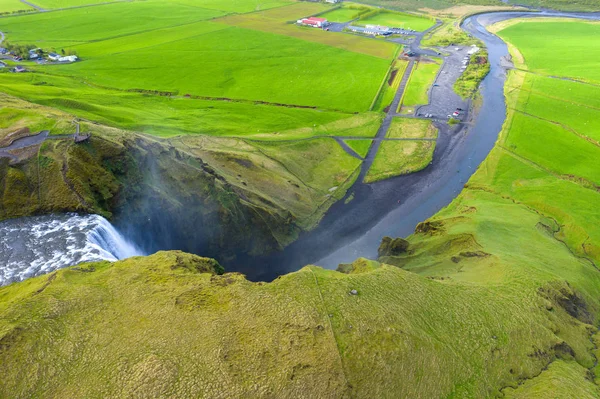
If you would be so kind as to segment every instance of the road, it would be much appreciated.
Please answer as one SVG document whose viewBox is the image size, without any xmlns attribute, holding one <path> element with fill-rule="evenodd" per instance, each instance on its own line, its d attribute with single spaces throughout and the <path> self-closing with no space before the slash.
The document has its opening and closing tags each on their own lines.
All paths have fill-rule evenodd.
<svg viewBox="0 0 600 399">
<path fill-rule="evenodd" d="M 45 12 L 49 10 L 44 9 L 41 7 L 29 2 L 30 1 L 23 0 L 19 0 L 23 3 L 39 11 L 40 12 Z"/>
<path fill-rule="evenodd" d="M 5 147 L 0 147 L 0 158 L 10 158 L 11 162 L 15 162 L 18 161 L 18 157 L 9 152 L 12 151 L 22 149 L 33 146 L 42 144 L 46 140 L 51 140 L 75 138 L 80 134 L 80 125 L 78 121 L 75 121 L 76 127 L 76 133 L 50 136 L 50 131 L 44 130 L 37 134 L 24 137 L 15 140 L 9 145 Z"/>
<path fill-rule="evenodd" d="M 14 140 L 9 146 L 4 147 L 0 148 L 0 158 L 5 157 L 11 159 L 11 162 L 19 159 L 17 157 L 9 152 L 9 151 L 21 149 L 32 146 L 42 144 L 48 137 L 50 132 L 48 130 L 44 130 L 37 134 L 32 136 L 29 136 Z"/>
</svg>

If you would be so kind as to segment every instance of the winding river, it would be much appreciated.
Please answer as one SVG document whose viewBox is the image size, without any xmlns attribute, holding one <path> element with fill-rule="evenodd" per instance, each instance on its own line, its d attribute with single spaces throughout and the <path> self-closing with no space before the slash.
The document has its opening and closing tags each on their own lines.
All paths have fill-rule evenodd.
<svg viewBox="0 0 600 399">
<path fill-rule="evenodd" d="M 540 13 L 520 12 L 498 12 L 475 15 L 464 20 L 462 28 L 485 43 L 489 52 L 490 72 L 481 85 L 482 102 L 474 119 L 466 129 L 444 130 L 440 132 L 432 164 L 422 171 L 372 184 L 355 183 L 349 192 L 354 198 L 347 204 L 340 200 L 329 210 L 317 228 L 304 234 L 282 252 L 263 257 L 252 258 L 244 257 L 237 263 L 223 265 L 229 270 L 245 273 L 249 279 L 270 281 L 280 275 L 297 270 L 309 263 L 333 269 L 340 263 L 352 262 L 358 257 L 375 258 L 382 236 L 403 237 L 410 235 L 418 223 L 432 216 L 452 201 L 491 150 L 502 128 L 506 113 L 504 94 L 506 71 L 501 62 L 508 53 L 507 45 L 498 37 L 488 32 L 485 26 L 508 19 L 526 17 L 562 17 L 600 19 L 600 14 L 545 12 Z M 129 242 L 107 221 L 99 216 L 53 215 L 9 220 L 0 223 L 0 285 L 19 280 L 80 262 L 104 259 L 115 260 L 142 253 L 134 244 Z"/>
</svg>

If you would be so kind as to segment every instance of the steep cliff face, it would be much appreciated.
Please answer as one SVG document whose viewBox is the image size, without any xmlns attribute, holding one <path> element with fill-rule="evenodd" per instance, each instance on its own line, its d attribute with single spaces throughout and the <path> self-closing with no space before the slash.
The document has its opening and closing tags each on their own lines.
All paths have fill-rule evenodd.
<svg viewBox="0 0 600 399">
<path fill-rule="evenodd" d="M 239 253 L 257 254 L 280 248 L 295 237 L 299 230 L 290 213 L 265 199 L 230 183 L 199 157 L 190 156 L 167 144 L 137 135 L 96 135 L 88 143 L 76 144 L 70 139 L 48 140 L 36 151 L 11 166 L 7 157 L 0 162 L 0 196 L 2 203 L 0 218 L 14 217 L 40 213 L 75 211 L 99 213 L 108 217 L 125 230 L 133 240 L 142 244 L 150 253 L 163 248 L 182 249 L 190 252 L 207 254 L 226 259 Z"/>
</svg>

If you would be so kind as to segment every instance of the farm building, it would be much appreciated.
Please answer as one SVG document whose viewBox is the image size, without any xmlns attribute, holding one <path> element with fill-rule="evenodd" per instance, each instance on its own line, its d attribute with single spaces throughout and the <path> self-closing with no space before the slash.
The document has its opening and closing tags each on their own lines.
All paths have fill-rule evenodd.
<svg viewBox="0 0 600 399">
<path fill-rule="evenodd" d="M 74 62 L 78 60 L 78 58 L 76 55 L 72 55 L 70 56 L 62 56 L 58 58 L 58 61 L 61 62 Z"/>
<path fill-rule="evenodd" d="M 364 27 L 350 26 L 350 30 L 353 32 L 376 36 L 383 35 L 385 36 L 393 34 L 392 30 L 382 30 L 371 28 Z"/>
<path fill-rule="evenodd" d="M 35 49 L 33 49 L 29 50 L 29 59 L 36 59 L 40 58 L 40 57 L 37 51 L 41 49 L 37 48 Z"/>
<path fill-rule="evenodd" d="M 364 27 L 368 30 L 381 33 L 390 32 L 391 30 L 390 28 L 386 26 L 374 25 L 367 25 Z"/>
<path fill-rule="evenodd" d="M 297 21 L 298 24 L 302 25 L 315 27 L 320 28 L 327 26 L 329 24 L 327 20 L 328 19 L 323 18 L 313 17 L 308 17 L 310 18 L 305 18 Z"/>
<path fill-rule="evenodd" d="M 26 72 L 26 71 L 25 67 L 24 67 L 20 65 L 18 66 L 16 66 L 13 71 L 17 73 Z"/>
<path fill-rule="evenodd" d="M 49 53 L 48 55 L 48 59 L 50 59 L 52 61 L 58 61 L 60 57 L 61 56 L 55 53 Z"/>
<path fill-rule="evenodd" d="M 339 3 L 342 1 L 340 0 L 326 0 L 327 3 L 331 3 L 334 4 Z"/>
</svg>

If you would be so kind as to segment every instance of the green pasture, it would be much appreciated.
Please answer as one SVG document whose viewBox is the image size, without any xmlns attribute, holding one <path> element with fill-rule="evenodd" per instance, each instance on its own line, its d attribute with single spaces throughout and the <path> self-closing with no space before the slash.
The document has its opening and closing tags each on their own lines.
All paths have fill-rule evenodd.
<svg viewBox="0 0 600 399">
<path fill-rule="evenodd" d="M 142 32 L 147 32 L 157 29 L 187 24 L 224 15 L 221 11 L 205 9 L 186 5 L 168 3 L 155 0 L 140 2 L 125 2 L 102 5 L 89 8 L 80 8 L 44 13 L 39 13 L 0 19 L 0 30 L 6 34 L 7 40 L 13 43 L 34 44 L 44 48 L 54 48 L 58 49 L 78 43 L 83 43 L 120 37 Z"/>
<path fill-rule="evenodd" d="M 297 26 L 295 23 L 298 19 L 326 11 L 332 7 L 323 3 L 305 2 L 298 2 L 291 5 L 254 13 L 227 16 L 217 20 L 219 22 L 238 27 L 283 35 L 335 47 L 349 51 L 385 59 L 391 61 L 399 45 L 385 41 L 374 41 L 369 38 L 337 32 L 330 32 L 310 27 Z"/>
<path fill-rule="evenodd" d="M 99 4 L 111 2 L 116 1 L 114 0 L 54 0 L 35 0 L 30 3 L 32 3 L 42 8 L 47 10 L 67 8 L 76 7 L 88 6 L 92 5 L 94 6 Z M 115 0 L 117 1 L 125 1 L 127 0 Z"/>
<path fill-rule="evenodd" d="M 395 12 L 381 11 L 360 19 L 359 23 L 362 25 L 371 24 L 398 28 L 411 29 L 417 31 L 422 31 L 426 30 L 435 24 L 434 20 L 428 17 Z"/>
<path fill-rule="evenodd" d="M 381 115 L 376 112 L 352 114 L 328 111 L 257 104 L 249 102 L 215 101 L 182 97 L 169 97 L 113 90 L 93 87 L 69 78 L 30 74 L 24 75 L 0 74 L 0 87 L 3 92 L 26 98 L 32 102 L 57 108 L 81 117 L 111 126 L 165 137 L 189 134 L 205 134 L 218 136 L 255 137 L 262 140 L 276 140 L 328 135 L 338 135 L 364 137 L 374 137 L 381 122 Z"/>
<path fill-rule="evenodd" d="M 17 11 L 26 10 L 33 10 L 33 8 L 23 3 L 18 0 L 0 0 L 0 14 L 7 13 L 12 13 Z"/>
<path fill-rule="evenodd" d="M 419 62 L 413 70 L 404 93 L 401 106 L 409 107 L 426 104 L 429 102 L 428 94 L 431 87 L 440 68 L 440 65 L 436 63 L 429 63 Z"/>
<path fill-rule="evenodd" d="M 372 142 L 372 140 L 351 139 L 345 140 L 345 142 L 351 148 L 359 155 L 364 158 L 367 154 L 369 149 L 370 149 Z"/>
<path fill-rule="evenodd" d="M 600 97 L 598 97 L 598 85 L 582 84 L 577 82 L 556 78 L 549 78 L 544 76 L 529 74 L 524 84 L 523 89 L 535 94 L 541 95 L 545 97 L 563 102 L 567 102 L 572 104 L 578 106 L 600 109 Z M 521 99 L 528 99 L 524 96 L 521 96 Z"/>
<path fill-rule="evenodd" d="M 391 140 L 382 142 L 374 161 L 365 178 L 365 183 L 369 183 L 400 175 L 412 173 L 423 169 L 431 162 L 435 145 L 435 141 L 421 141 L 417 140 L 411 141 L 393 141 Z"/>
<path fill-rule="evenodd" d="M 396 60 L 394 65 L 387 80 L 384 84 L 373 107 L 374 110 L 381 111 L 390 106 L 396 94 L 408 64 L 408 61 L 404 60 Z"/>
<path fill-rule="evenodd" d="M 359 17 L 361 13 L 369 10 L 369 7 L 354 6 L 343 6 L 339 8 L 333 10 L 319 15 L 319 17 L 326 18 L 329 22 L 333 22 L 344 23 L 355 19 Z"/>
<path fill-rule="evenodd" d="M 229 0 L 225 1 L 221 0 L 172 0 L 168 3 L 178 3 L 203 8 L 219 10 L 224 12 L 241 13 L 257 12 L 258 11 L 284 6 L 293 3 L 289 0 Z"/>
<path fill-rule="evenodd" d="M 513 152 L 531 162 L 557 174 L 577 176 L 596 184 L 600 184 L 600 167 L 598 167 L 598 159 L 600 159 L 600 146 L 596 146 L 566 129 L 551 122 L 545 121 L 516 112 L 512 117 L 510 130 L 504 145 Z M 543 152 L 539 150 L 543 147 Z"/>
<path fill-rule="evenodd" d="M 434 139 L 437 138 L 437 130 L 434 126 L 433 123 L 427 120 L 404 118 L 393 118 L 393 119 L 387 134 L 387 138 L 407 138 L 405 139 L 414 138 L 430 138 Z"/>
<path fill-rule="evenodd" d="M 81 61 L 73 64 L 32 66 L 34 70 L 45 74 L 66 76 L 94 85 L 122 90 L 170 92 L 174 94 L 308 106 L 347 111 L 366 111 L 372 102 L 383 76 L 389 65 L 389 60 L 288 36 L 251 29 L 246 29 L 202 20 L 216 17 L 221 12 L 176 3 L 166 12 L 165 3 L 152 1 L 141 3 L 120 3 L 94 7 L 94 13 L 85 8 L 17 17 L 0 22 L 0 29 L 5 30 L 10 42 L 35 44 L 48 49 L 74 51 L 80 56 Z M 269 10 L 274 15 L 290 15 L 278 9 Z M 142 18 L 142 24 L 132 22 Z M 151 19 L 149 15 L 162 15 Z M 118 13 L 119 18 L 109 17 Z"/>
<path fill-rule="evenodd" d="M 492 152 L 472 182 L 474 186 L 490 186 L 493 190 L 531 207 L 556 220 L 561 227 L 557 235 L 576 253 L 600 260 L 600 217 L 595 209 L 600 197 L 596 188 L 600 181 L 600 171 L 597 160 L 600 155 L 596 125 L 600 110 L 597 106 L 600 95 L 600 88 L 588 84 L 543 77 L 521 72 L 511 72 L 506 90 L 509 110 L 507 121 L 498 146 Z M 547 40 L 546 46 L 526 57 L 527 68 L 532 63 L 548 70 L 555 68 L 542 51 L 552 52 L 556 50 L 554 40 Z M 522 22 L 499 33 L 504 39 L 511 40 L 505 33 L 516 30 L 532 36 L 540 32 L 540 23 Z M 567 23 L 575 31 L 590 29 L 587 22 Z M 593 55 L 600 47 L 600 43 L 595 43 L 588 48 Z M 588 73 L 591 78 L 597 71 L 591 68 Z M 563 32 L 549 37 L 561 37 Z M 527 45 L 522 53 L 527 55 Z M 551 27 L 555 22 L 547 22 Z M 572 66 L 577 67 L 575 60 Z"/>
<path fill-rule="evenodd" d="M 220 98 L 243 99 L 276 103 L 311 106 L 348 111 L 366 111 L 374 98 L 381 80 L 389 65 L 388 61 L 294 38 L 257 31 L 231 27 L 201 35 L 202 40 L 192 37 L 150 47 L 109 55 L 95 57 L 89 53 L 84 61 L 72 64 L 42 67 L 37 70 L 53 74 L 76 77 L 98 85 L 120 89 L 133 89 L 154 90 Z"/>
<path fill-rule="evenodd" d="M 500 35 L 517 47 L 525 59 L 528 69 L 535 72 L 551 75 L 579 79 L 596 83 L 600 82 L 600 70 L 597 66 L 600 62 L 600 49 L 597 38 L 600 37 L 600 23 L 573 21 L 547 22 L 537 22 L 529 20 L 508 27 L 500 31 Z"/>
</svg>

